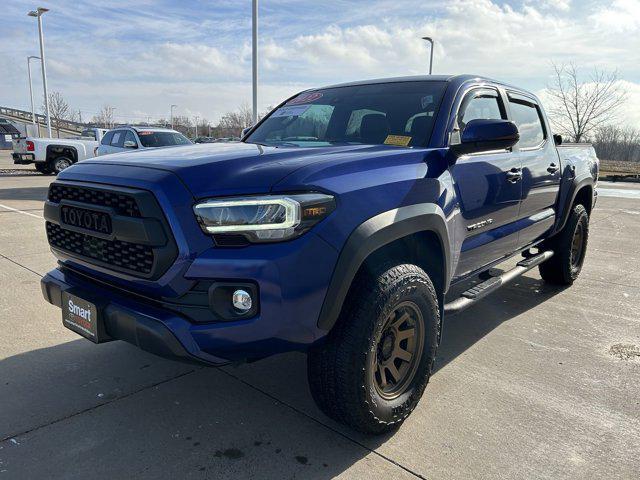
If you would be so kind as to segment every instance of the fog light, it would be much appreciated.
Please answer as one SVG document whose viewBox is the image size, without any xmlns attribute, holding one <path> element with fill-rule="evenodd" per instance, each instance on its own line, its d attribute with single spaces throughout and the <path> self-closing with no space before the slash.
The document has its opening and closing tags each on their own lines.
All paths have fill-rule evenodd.
<svg viewBox="0 0 640 480">
<path fill-rule="evenodd" d="M 245 313 L 252 309 L 252 299 L 250 294 L 244 290 L 240 289 L 233 292 L 232 301 L 234 307 L 238 312 Z"/>
</svg>

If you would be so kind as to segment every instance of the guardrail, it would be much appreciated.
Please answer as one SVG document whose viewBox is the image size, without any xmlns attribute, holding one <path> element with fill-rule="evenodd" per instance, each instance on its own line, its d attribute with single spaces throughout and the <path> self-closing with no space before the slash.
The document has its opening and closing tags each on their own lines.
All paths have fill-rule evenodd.
<svg viewBox="0 0 640 480">
<path fill-rule="evenodd" d="M 81 123 L 67 120 L 59 120 L 52 117 L 52 130 L 59 130 L 62 132 L 74 134 L 80 134 L 83 129 L 87 126 Z M 26 123 L 32 123 L 32 113 L 28 111 L 7 107 L 0 107 L 0 116 L 13 120 L 15 120 Z M 46 116 L 41 114 L 36 113 L 35 115 L 37 123 L 46 128 Z"/>
</svg>

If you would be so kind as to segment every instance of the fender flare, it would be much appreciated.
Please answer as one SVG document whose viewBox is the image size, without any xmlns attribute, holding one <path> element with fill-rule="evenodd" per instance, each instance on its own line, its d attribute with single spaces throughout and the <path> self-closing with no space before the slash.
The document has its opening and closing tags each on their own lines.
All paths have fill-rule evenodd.
<svg viewBox="0 0 640 480">
<path fill-rule="evenodd" d="M 349 236 L 338 258 L 322 307 L 317 324 L 318 328 L 327 331 L 331 329 L 337 320 L 348 291 L 357 272 L 367 257 L 379 248 L 408 235 L 425 231 L 429 231 L 435 233 L 441 244 L 441 249 L 444 254 L 444 266 L 445 292 L 450 279 L 451 263 L 449 236 L 445 216 L 441 208 L 434 204 L 426 203 L 412 205 L 387 211 L 370 218 L 358 226 Z"/>
<path fill-rule="evenodd" d="M 578 194 L 583 188 L 588 187 L 592 189 L 592 195 L 595 195 L 594 181 L 590 174 L 579 180 L 575 179 L 567 190 L 567 193 L 559 198 L 559 205 L 562 206 L 562 211 L 560 215 L 558 215 L 556 225 L 553 231 L 554 235 L 562 230 L 568 219 L 571 211 L 571 208 Z"/>
<path fill-rule="evenodd" d="M 46 146 L 45 155 L 45 161 L 49 162 L 50 149 L 58 148 L 62 148 L 64 150 L 70 150 L 73 155 L 71 159 L 73 164 L 78 161 L 79 157 L 78 149 L 73 145 L 55 144 L 50 144 Z M 57 158 L 56 156 L 52 158 Z M 50 153 L 53 155 L 53 152 Z"/>
</svg>

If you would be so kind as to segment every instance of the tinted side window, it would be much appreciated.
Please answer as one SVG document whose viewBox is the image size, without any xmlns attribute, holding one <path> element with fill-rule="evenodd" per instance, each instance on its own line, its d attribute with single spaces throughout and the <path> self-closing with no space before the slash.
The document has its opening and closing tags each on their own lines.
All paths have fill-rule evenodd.
<svg viewBox="0 0 640 480">
<path fill-rule="evenodd" d="M 531 104 L 524 103 L 513 101 L 509 101 L 510 109 L 513 120 L 517 126 L 520 134 L 520 139 L 518 143 L 520 148 L 529 148 L 538 146 L 543 142 L 545 137 L 543 127 L 541 122 L 540 113 L 537 107 Z"/>
<path fill-rule="evenodd" d="M 123 147 L 124 139 L 124 131 L 115 131 L 113 137 L 111 141 L 111 146 L 122 147 Z"/>
<path fill-rule="evenodd" d="M 102 139 L 101 144 L 104 145 L 110 145 L 111 143 L 112 138 L 115 132 L 111 131 L 110 132 L 106 133 Z"/>
<path fill-rule="evenodd" d="M 459 119 L 459 126 L 461 131 L 469 121 L 477 119 L 505 119 L 497 94 L 489 93 L 483 93 L 481 94 L 474 94 L 470 97 L 465 98 L 461 110 L 462 115 Z"/>
</svg>

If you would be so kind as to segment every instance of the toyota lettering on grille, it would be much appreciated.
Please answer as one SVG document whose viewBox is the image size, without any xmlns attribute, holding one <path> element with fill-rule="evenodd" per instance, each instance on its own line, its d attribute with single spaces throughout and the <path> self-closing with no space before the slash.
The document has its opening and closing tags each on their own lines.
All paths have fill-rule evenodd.
<svg viewBox="0 0 640 480">
<path fill-rule="evenodd" d="M 64 205 L 61 209 L 61 223 L 91 231 L 106 234 L 112 234 L 112 225 L 110 216 L 106 213 L 75 207 Z"/>
</svg>

